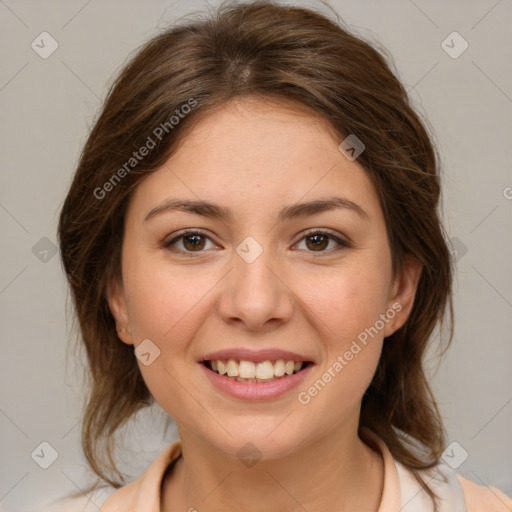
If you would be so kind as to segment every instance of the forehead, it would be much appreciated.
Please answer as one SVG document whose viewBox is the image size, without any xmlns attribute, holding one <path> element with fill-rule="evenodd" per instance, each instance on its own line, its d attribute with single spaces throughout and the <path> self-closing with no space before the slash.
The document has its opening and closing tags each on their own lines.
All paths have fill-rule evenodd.
<svg viewBox="0 0 512 512">
<path fill-rule="evenodd" d="M 341 195 L 356 203 L 364 203 L 368 212 L 379 208 L 376 192 L 364 169 L 355 161 L 348 160 L 338 149 L 341 140 L 324 118 L 290 102 L 279 103 L 255 99 L 229 103 L 202 118 L 187 134 L 178 149 L 163 167 L 154 172 L 139 185 L 133 197 L 134 206 L 147 212 L 170 197 L 197 200 L 202 199 L 242 209 L 251 207 L 254 213 L 273 210 L 282 205 Z"/>
</svg>

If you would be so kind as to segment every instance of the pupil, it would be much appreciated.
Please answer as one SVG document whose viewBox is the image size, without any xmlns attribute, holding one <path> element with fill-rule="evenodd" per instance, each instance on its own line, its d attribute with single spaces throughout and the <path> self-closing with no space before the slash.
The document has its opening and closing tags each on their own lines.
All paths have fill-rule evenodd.
<svg viewBox="0 0 512 512">
<path fill-rule="evenodd" d="M 200 243 L 202 236 L 203 235 L 190 235 L 190 236 L 185 237 L 186 245 L 189 245 L 194 248 L 200 247 Z M 193 242 L 189 242 L 192 240 L 194 240 Z"/>
<path fill-rule="evenodd" d="M 309 238 L 310 241 L 313 240 L 313 247 L 317 247 L 316 248 L 320 247 L 325 248 L 325 242 L 327 238 L 325 235 L 311 235 Z"/>
<path fill-rule="evenodd" d="M 202 248 L 201 240 L 203 235 L 195 234 L 197 235 L 190 235 L 185 238 L 186 243 L 184 244 L 193 248 Z M 312 235 L 307 239 L 311 242 L 312 240 L 313 247 L 320 248 L 325 248 L 325 243 L 328 238 L 324 235 Z"/>
</svg>

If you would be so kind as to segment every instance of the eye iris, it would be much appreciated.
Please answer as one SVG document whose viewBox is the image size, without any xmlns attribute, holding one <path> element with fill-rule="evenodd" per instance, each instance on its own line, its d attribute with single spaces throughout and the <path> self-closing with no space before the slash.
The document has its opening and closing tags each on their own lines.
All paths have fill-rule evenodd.
<svg viewBox="0 0 512 512">
<path fill-rule="evenodd" d="M 186 235 L 182 237 L 184 247 L 192 252 L 198 252 L 204 248 L 205 238 L 203 235 L 197 233 L 190 235 Z M 328 242 L 330 237 L 324 234 L 318 233 L 306 237 L 306 243 L 309 249 L 313 249 L 315 253 L 324 249 L 328 246 Z"/>
<path fill-rule="evenodd" d="M 312 241 L 310 240 L 315 240 L 312 247 L 316 249 L 323 249 L 327 246 L 328 242 L 328 237 L 325 235 L 320 234 L 316 234 L 307 237 L 307 242 Z M 309 245 L 308 246 L 308 248 L 312 248 Z M 321 243 L 323 242 L 321 241 L 325 242 L 327 243 Z M 322 241 L 319 240 L 322 239 Z"/>
<path fill-rule="evenodd" d="M 184 246 L 188 249 L 192 248 L 193 251 L 197 249 L 202 249 L 204 246 L 204 238 L 202 235 L 198 234 L 193 234 L 195 235 L 190 235 L 183 237 Z M 190 246 L 189 246 L 188 242 L 193 239 L 194 243 L 193 241 Z M 203 239 L 202 244 L 200 243 L 200 239 Z"/>
</svg>

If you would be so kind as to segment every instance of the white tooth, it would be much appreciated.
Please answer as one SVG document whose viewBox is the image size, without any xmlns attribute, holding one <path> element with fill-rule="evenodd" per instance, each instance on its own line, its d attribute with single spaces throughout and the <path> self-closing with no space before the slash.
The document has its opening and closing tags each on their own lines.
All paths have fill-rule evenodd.
<svg viewBox="0 0 512 512">
<path fill-rule="evenodd" d="M 256 372 L 256 366 L 254 362 L 242 360 L 239 365 L 239 376 L 245 379 L 250 379 L 255 378 Z"/>
<path fill-rule="evenodd" d="M 274 377 L 274 367 L 271 361 L 265 361 L 257 364 L 256 369 L 256 378 L 259 379 L 270 379 Z"/>
<path fill-rule="evenodd" d="M 217 371 L 218 369 L 218 362 L 216 361 L 211 361 L 211 366 L 213 371 Z"/>
<path fill-rule="evenodd" d="M 285 361 L 281 359 L 277 359 L 274 365 L 274 373 L 276 377 L 280 377 L 284 375 L 285 373 Z"/>
<path fill-rule="evenodd" d="M 222 375 L 226 374 L 227 368 L 226 370 L 226 365 L 223 360 L 218 360 L 217 362 L 218 370 L 217 370 L 220 375 Z"/>
<path fill-rule="evenodd" d="M 295 372 L 299 371 L 302 367 L 303 364 L 302 361 L 299 361 L 294 363 L 294 370 Z"/>
<path fill-rule="evenodd" d="M 226 366 L 227 374 L 230 377 L 235 377 L 239 375 L 239 366 L 237 362 L 233 359 L 229 359 Z"/>
<path fill-rule="evenodd" d="M 293 374 L 294 370 L 294 361 L 292 360 L 288 361 L 287 361 L 285 365 L 285 372 L 289 375 Z"/>
</svg>

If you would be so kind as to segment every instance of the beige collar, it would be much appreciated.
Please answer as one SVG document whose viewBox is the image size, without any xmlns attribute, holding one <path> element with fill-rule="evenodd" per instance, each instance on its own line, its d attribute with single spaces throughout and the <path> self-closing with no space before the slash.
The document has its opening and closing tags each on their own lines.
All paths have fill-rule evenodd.
<svg viewBox="0 0 512 512">
<path fill-rule="evenodd" d="M 430 500 L 410 471 L 406 467 L 394 460 L 386 444 L 374 432 L 364 428 L 364 436 L 374 442 L 380 451 L 384 464 L 384 479 L 383 492 L 378 512 L 431 512 L 433 508 Z M 163 475 L 170 464 L 181 456 L 181 441 L 177 441 L 166 448 L 154 461 L 141 477 L 116 491 L 109 497 L 101 508 L 101 512 L 126 512 L 133 509 L 139 512 L 160 512 L 160 491 Z M 435 487 L 435 491 L 442 498 L 440 512 L 467 512 L 462 489 L 455 473 L 445 465 L 439 465 L 424 473 L 428 484 Z"/>
</svg>

